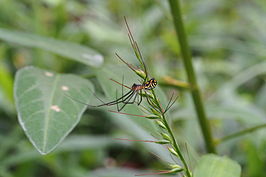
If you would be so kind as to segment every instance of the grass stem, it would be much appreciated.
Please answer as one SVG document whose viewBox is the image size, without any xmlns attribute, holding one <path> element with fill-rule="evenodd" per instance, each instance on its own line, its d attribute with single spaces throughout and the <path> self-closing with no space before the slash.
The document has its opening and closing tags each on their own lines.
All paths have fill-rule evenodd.
<svg viewBox="0 0 266 177">
<path fill-rule="evenodd" d="M 262 124 L 260 125 L 259 125 L 249 128 L 242 130 L 238 132 L 233 133 L 218 140 L 217 143 L 218 144 L 219 144 L 226 141 L 231 140 L 231 139 L 236 138 L 240 136 L 242 136 L 246 134 L 250 133 L 254 131 L 256 131 L 263 128 L 266 128 L 266 124 Z"/>
<path fill-rule="evenodd" d="M 173 19 L 174 24 L 178 39 L 180 45 L 181 53 L 183 61 L 187 75 L 189 83 L 192 87 L 191 92 L 194 103 L 194 104 L 198 119 L 204 139 L 207 151 L 210 153 L 215 153 L 215 148 L 214 143 L 211 132 L 210 126 L 206 116 L 202 100 L 200 95 L 200 91 L 198 86 L 197 81 L 193 67 L 192 63 L 192 59 L 189 46 L 187 40 L 181 15 L 180 5 L 179 4 L 179 0 L 168 0 L 170 6 L 171 12 Z"/>
<path fill-rule="evenodd" d="M 184 158 L 180 149 L 176 141 L 173 133 L 171 129 L 165 116 L 165 114 L 164 109 L 163 111 L 158 100 L 154 91 L 153 89 L 152 91 L 152 95 L 153 93 L 155 103 L 158 108 L 160 108 L 160 112 L 162 113 L 162 118 L 164 126 L 165 124 L 166 129 L 170 136 L 172 140 L 172 143 L 171 143 L 174 149 L 177 153 L 184 166 L 185 172 L 187 177 L 192 177 L 192 176 L 187 163 L 186 162 L 185 158 Z"/>
</svg>

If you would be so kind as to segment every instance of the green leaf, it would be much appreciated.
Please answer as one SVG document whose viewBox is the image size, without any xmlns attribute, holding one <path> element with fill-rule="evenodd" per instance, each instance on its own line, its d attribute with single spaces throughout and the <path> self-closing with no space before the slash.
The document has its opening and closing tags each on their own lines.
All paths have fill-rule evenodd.
<svg viewBox="0 0 266 177">
<path fill-rule="evenodd" d="M 76 102 L 69 97 L 72 97 L 81 101 L 87 103 L 92 95 L 93 87 L 89 81 L 76 76 L 68 74 L 58 74 L 32 67 L 25 67 L 17 72 L 15 80 L 15 87 L 14 92 L 16 105 L 20 124 L 28 137 L 37 150 L 42 154 L 46 154 L 53 150 L 67 135 L 75 126 L 79 121 L 82 114 L 86 110 L 86 105 Z"/>
<path fill-rule="evenodd" d="M 56 40 L 52 38 L 44 37 L 27 33 L 0 28 L 0 39 L 10 42 L 12 42 L 25 46 L 32 47 L 36 47 L 41 49 L 50 51 L 62 56 L 67 57 L 76 61 L 92 66 L 98 66 L 102 64 L 103 60 L 103 56 L 97 52 L 90 48 L 74 43 L 72 43 L 65 41 Z"/>
<path fill-rule="evenodd" d="M 194 173 L 194 177 L 240 177 L 241 172 L 241 168 L 239 164 L 236 162 L 226 157 L 222 157 L 214 155 L 210 154 L 212 155 L 205 155 L 201 157 L 196 168 Z"/>
</svg>

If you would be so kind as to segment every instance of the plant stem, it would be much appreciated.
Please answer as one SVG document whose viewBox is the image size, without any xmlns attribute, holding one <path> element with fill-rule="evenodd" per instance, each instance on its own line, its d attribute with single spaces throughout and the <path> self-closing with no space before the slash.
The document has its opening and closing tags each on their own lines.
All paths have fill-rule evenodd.
<svg viewBox="0 0 266 177">
<path fill-rule="evenodd" d="M 172 140 L 173 140 L 173 143 L 172 144 L 175 151 L 177 152 L 180 159 L 185 167 L 185 172 L 187 176 L 187 177 L 191 177 L 191 172 L 190 174 L 189 168 L 179 148 L 176 141 L 174 136 L 164 115 L 163 113 L 163 117 L 164 125 L 165 125 L 167 130 L 170 135 Z"/>
<path fill-rule="evenodd" d="M 266 124 L 264 124 L 256 126 L 246 129 L 243 130 L 232 134 L 224 137 L 217 141 L 219 142 L 216 143 L 220 144 L 221 143 L 237 137 L 241 136 L 245 134 L 250 133 L 254 131 L 257 131 L 258 130 L 266 127 Z"/>
<path fill-rule="evenodd" d="M 180 46 L 181 52 L 182 57 L 185 68 L 187 74 L 188 80 L 191 86 L 191 92 L 198 119 L 204 139 L 207 150 L 210 153 L 215 153 L 215 148 L 214 143 L 211 132 L 208 120 L 207 120 L 204 108 L 200 94 L 200 91 L 197 82 L 192 63 L 192 59 L 188 43 L 187 41 L 183 23 L 181 15 L 180 5 L 179 4 L 179 0 L 168 0 L 170 6 L 173 19 L 175 28 Z"/>
<path fill-rule="evenodd" d="M 154 97 L 154 100 L 158 108 L 159 108 L 162 115 L 162 119 L 167 131 L 171 137 L 172 141 L 172 143 L 171 143 L 174 149 L 177 153 L 185 168 L 185 172 L 187 177 L 192 177 L 188 166 L 185 160 L 177 143 L 174 136 L 172 131 L 169 125 L 165 116 L 164 110 L 162 110 L 162 109 L 154 91 L 153 89 L 152 92 L 152 93 Z"/>
</svg>

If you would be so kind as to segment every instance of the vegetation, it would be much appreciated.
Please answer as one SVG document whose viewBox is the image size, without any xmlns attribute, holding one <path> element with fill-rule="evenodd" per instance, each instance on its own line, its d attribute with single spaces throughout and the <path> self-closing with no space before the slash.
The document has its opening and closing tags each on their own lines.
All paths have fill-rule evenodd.
<svg viewBox="0 0 266 177">
<path fill-rule="evenodd" d="M 87 0 L 68 1 L 64 0 L 19 0 L 2 0 L 0 10 L 0 176 L 7 177 L 25 176 L 78 177 L 93 176 L 124 177 L 138 175 L 158 176 L 165 174 L 174 176 L 213 177 L 264 177 L 266 172 L 264 167 L 266 161 L 265 146 L 266 142 L 265 121 L 266 92 L 265 77 L 266 68 L 265 57 L 265 10 L 266 4 L 263 0 L 247 1 L 219 1 L 203 0 L 198 2 L 173 0 L 165 1 L 139 0 L 131 1 L 111 0 L 107 1 Z M 158 84 L 154 89 L 142 93 L 143 99 L 140 105 L 134 104 L 126 105 L 120 113 L 115 106 L 92 107 L 81 104 L 97 105 L 114 100 L 128 90 L 124 85 L 131 87 L 134 83 L 142 84 L 143 79 L 157 78 Z M 143 57 L 143 61 L 137 47 L 128 39 L 124 16 L 126 18 Z"/>
</svg>

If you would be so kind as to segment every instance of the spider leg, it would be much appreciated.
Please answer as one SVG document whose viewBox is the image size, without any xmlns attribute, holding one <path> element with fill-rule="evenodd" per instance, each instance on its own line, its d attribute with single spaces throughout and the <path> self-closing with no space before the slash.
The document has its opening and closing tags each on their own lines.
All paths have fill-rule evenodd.
<svg viewBox="0 0 266 177">
<path fill-rule="evenodd" d="M 126 102 L 126 104 L 134 104 L 136 99 L 137 98 L 139 94 L 137 90 L 135 93 L 135 97 L 134 97 L 133 101 L 131 101 L 130 103 L 130 99 L 128 100 L 129 102 Z"/>
<path fill-rule="evenodd" d="M 133 104 L 136 98 L 137 92 L 133 92 L 133 94 L 125 100 L 124 101 L 123 103 L 125 104 L 121 105 L 123 106 L 118 109 L 118 113 L 119 112 L 128 104 Z M 133 102 L 130 102 L 130 101 L 132 98 L 133 97 L 134 97 Z"/>
<path fill-rule="evenodd" d="M 139 106 L 142 101 L 142 90 L 140 90 L 139 98 L 140 98 L 138 103 L 137 103 Z"/>
<path fill-rule="evenodd" d="M 123 100 L 124 100 L 131 96 L 134 92 L 135 91 L 131 90 L 130 91 L 121 97 L 113 101 L 98 105 L 94 106 L 94 107 L 109 106 L 123 102 Z"/>
<path fill-rule="evenodd" d="M 117 110 L 119 110 L 118 104 L 116 104 Z M 116 91 L 116 100 L 117 98 L 117 89 Z M 123 96 L 123 92 L 122 90 L 122 94 Z M 122 98 L 122 100 L 123 100 L 123 99 Z"/>
<path fill-rule="evenodd" d="M 123 87 L 124 82 L 123 84 L 124 80 L 124 74 L 122 77 L 122 87 L 121 85 L 122 89 L 122 96 L 123 94 L 123 90 L 124 92 Z M 123 99 L 122 98 L 122 100 L 123 100 Z"/>
<path fill-rule="evenodd" d="M 125 85 L 113 79 L 109 79 L 114 82 L 115 82 L 115 83 L 120 85 L 128 89 L 131 89 L 131 87 Z"/>
</svg>

